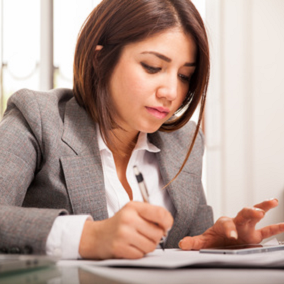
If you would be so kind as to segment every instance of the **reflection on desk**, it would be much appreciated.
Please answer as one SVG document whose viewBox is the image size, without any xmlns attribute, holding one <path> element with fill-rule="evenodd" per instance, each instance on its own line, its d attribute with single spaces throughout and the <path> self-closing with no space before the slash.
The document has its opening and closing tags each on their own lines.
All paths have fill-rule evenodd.
<svg viewBox="0 0 284 284">
<path fill-rule="evenodd" d="M 91 283 L 108 284 L 121 284 L 126 282 L 122 282 L 115 280 L 109 279 L 108 277 L 102 276 L 77 267 L 59 267 L 55 266 L 53 267 L 45 268 L 28 270 L 10 273 L 0 274 L 0 283 L 3 284 L 87 284 Z"/>
<path fill-rule="evenodd" d="M 38 269 L 23 272 L 0 274 L 0 284 L 88 284 L 92 283 L 105 284 L 123 284 L 121 283 L 142 284 L 148 283 L 155 284 L 170 284 L 174 283 L 183 284 L 218 284 L 222 283 L 239 284 L 268 284 L 283 284 L 284 274 L 284 270 L 276 269 L 233 269 L 193 268 L 171 269 L 128 268 L 102 267 L 96 267 L 86 266 L 81 268 L 73 266 L 71 267 L 62 267 L 54 266 L 54 267 Z"/>
</svg>

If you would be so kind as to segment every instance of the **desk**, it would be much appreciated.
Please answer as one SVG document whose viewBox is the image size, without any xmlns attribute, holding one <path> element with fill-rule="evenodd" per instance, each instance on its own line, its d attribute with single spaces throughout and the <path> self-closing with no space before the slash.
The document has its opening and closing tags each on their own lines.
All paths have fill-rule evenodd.
<svg viewBox="0 0 284 284">
<path fill-rule="evenodd" d="M 181 284 L 186 283 L 203 284 L 218 284 L 222 283 L 239 284 L 247 283 L 252 284 L 284 284 L 284 269 L 254 269 L 210 268 L 192 268 L 174 269 L 170 270 L 166 269 L 124 268 L 96 267 L 90 272 L 88 268 L 82 268 L 73 266 L 69 267 L 54 266 L 52 267 L 17 273 L 7 274 L 0 274 L 0 284 L 7 284 L 82 284 L 96 283 L 103 284 L 119 284 L 123 283 L 140 284 L 144 283 L 159 284 Z"/>
</svg>

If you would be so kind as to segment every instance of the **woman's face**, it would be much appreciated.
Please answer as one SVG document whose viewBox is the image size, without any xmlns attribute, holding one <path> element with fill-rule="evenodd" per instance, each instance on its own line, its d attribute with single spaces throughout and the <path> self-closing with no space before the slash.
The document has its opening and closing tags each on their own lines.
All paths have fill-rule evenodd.
<svg viewBox="0 0 284 284">
<path fill-rule="evenodd" d="M 124 47 L 119 60 L 110 78 L 110 93 L 118 114 L 117 120 L 118 124 L 128 131 L 135 133 L 140 131 L 150 133 L 157 131 L 163 123 L 169 119 L 181 105 L 185 98 L 189 87 L 191 77 L 195 69 L 196 57 L 196 45 L 191 36 L 186 34 L 180 28 L 174 28 L 136 43 L 132 43 Z"/>
</svg>

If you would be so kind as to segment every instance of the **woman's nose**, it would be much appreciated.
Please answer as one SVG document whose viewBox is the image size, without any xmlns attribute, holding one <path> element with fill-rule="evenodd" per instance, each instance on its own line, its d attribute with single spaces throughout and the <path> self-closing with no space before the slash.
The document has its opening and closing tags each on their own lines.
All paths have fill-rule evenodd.
<svg viewBox="0 0 284 284">
<path fill-rule="evenodd" d="M 178 87 L 177 80 L 176 78 L 164 78 L 163 82 L 160 85 L 157 90 L 157 97 L 160 98 L 164 98 L 168 100 L 168 101 L 172 101 L 176 99 L 178 91 Z"/>
</svg>

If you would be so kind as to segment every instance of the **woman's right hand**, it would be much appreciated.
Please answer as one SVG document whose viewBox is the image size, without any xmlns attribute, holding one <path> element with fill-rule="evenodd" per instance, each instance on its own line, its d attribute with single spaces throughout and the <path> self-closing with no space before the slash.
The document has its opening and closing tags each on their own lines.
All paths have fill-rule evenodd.
<svg viewBox="0 0 284 284">
<path fill-rule="evenodd" d="M 170 213 L 165 208 L 145 203 L 132 201 L 127 204 L 111 218 L 100 221 L 86 221 L 83 230 L 79 247 L 79 252 L 82 258 L 89 259 L 98 259 L 121 258 L 137 259 L 154 250 L 162 237 L 166 235 L 168 230 L 172 227 L 173 222 L 173 218 Z"/>
</svg>

